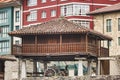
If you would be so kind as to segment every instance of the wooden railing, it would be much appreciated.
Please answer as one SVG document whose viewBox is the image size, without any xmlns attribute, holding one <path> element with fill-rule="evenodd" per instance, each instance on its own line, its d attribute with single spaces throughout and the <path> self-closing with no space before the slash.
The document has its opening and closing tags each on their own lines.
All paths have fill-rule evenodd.
<svg viewBox="0 0 120 80">
<path fill-rule="evenodd" d="M 100 56 L 103 57 L 108 57 L 109 55 L 109 49 L 107 48 L 101 47 L 101 49 Z"/>
<path fill-rule="evenodd" d="M 13 45 L 13 54 L 22 54 L 22 45 Z"/>
<path fill-rule="evenodd" d="M 90 44 L 89 42 L 88 47 L 88 52 L 89 52 L 93 53 L 91 54 L 97 56 L 99 51 L 98 46 L 99 45 Z"/>
<path fill-rule="evenodd" d="M 19 54 L 33 54 L 34 55 L 39 54 L 43 54 L 43 55 L 47 53 L 51 54 L 52 53 L 58 54 L 61 53 L 59 54 L 64 53 L 70 54 L 70 53 L 74 54 L 74 52 L 86 52 L 86 47 L 84 43 L 63 43 L 61 44 L 36 44 L 38 45 L 32 44 L 23 44 L 22 46 L 14 45 L 13 50 L 13 54 L 16 54 L 14 55 Z M 97 56 L 99 51 L 98 46 L 92 44 L 88 44 L 87 51 L 88 52 L 92 53 L 93 55 Z M 108 49 L 102 48 L 101 47 L 101 52 L 102 54 L 100 55 L 106 56 L 106 52 L 108 52 Z"/>
</svg>

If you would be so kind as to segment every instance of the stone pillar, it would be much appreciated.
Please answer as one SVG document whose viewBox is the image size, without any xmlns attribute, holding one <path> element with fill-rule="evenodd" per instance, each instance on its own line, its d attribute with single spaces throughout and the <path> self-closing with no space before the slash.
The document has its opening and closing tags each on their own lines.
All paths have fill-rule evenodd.
<svg viewBox="0 0 120 80">
<path fill-rule="evenodd" d="M 33 73 L 36 73 L 32 76 L 37 76 L 37 61 L 35 60 L 33 60 L 33 65 L 34 63 L 33 68 Z"/>
<path fill-rule="evenodd" d="M 18 61 L 5 61 L 4 66 L 5 67 L 4 70 L 4 80 L 9 80 L 18 79 Z"/>
<path fill-rule="evenodd" d="M 23 60 L 21 62 L 21 79 L 26 78 L 26 62 L 27 61 Z"/>
<path fill-rule="evenodd" d="M 92 60 L 88 59 L 88 73 L 86 74 L 91 75 L 91 61 Z"/>
<path fill-rule="evenodd" d="M 78 64 L 78 76 L 83 76 L 83 66 L 82 61 L 79 61 Z"/>
<path fill-rule="evenodd" d="M 97 71 L 97 75 L 100 75 L 100 60 L 98 60 L 97 67 L 98 67 L 96 71 Z"/>
<path fill-rule="evenodd" d="M 48 69 L 47 68 L 47 62 L 43 62 L 44 66 L 44 70 Z"/>
<path fill-rule="evenodd" d="M 98 60 L 96 60 L 96 75 L 98 75 L 98 70 L 99 72 L 98 67 Z"/>
<path fill-rule="evenodd" d="M 34 60 L 33 63 L 34 63 L 33 72 L 37 72 L 37 61 Z"/>
</svg>

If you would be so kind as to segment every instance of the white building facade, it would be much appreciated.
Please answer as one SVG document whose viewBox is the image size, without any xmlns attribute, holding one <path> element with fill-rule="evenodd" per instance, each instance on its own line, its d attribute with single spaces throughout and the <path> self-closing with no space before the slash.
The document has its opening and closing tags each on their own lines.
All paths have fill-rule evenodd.
<svg viewBox="0 0 120 80">
<path fill-rule="evenodd" d="M 96 10 L 88 14 L 95 16 L 94 17 L 94 30 L 98 31 L 104 34 L 111 36 L 113 39 L 112 41 L 108 43 L 110 49 L 109 53 L 110 52 L 109 54 L 110 58 L 109 57 L 110 65 L 110 75 L 119 75 L 120 73 L 120 10 L 118 6 L 120 5 L 120 3 L 119 3 L 117 4 L 116 4 L 112 6 L 107 7 Z M 106 42 L 105 42 L 102 43 L 104 47 L 106 44 Z"/>
</svg>

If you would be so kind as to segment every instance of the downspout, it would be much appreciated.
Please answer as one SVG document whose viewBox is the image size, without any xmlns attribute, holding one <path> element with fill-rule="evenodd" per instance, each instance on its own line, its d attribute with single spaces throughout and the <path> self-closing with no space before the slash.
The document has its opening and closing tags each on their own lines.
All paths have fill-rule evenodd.
<svg viewBox="0 0 120 80">
<path fill-rule="evenodd" d="M 102 14 L 102 20 L 103 18 L 102 22 L 103 26 L 102 24 L 103 29 L 103 33 L 102 31 L 103 35 L 105 33 L 104 28 L 104 14 Z M 103 42 L 103 47 L 104 45 L 104 40 Z"/>
</svg>

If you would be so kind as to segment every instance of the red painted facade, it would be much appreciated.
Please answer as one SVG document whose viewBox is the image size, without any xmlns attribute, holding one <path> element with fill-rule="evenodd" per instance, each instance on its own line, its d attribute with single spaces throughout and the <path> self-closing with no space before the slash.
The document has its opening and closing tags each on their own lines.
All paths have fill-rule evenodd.
<svg viewBox="0 0 120 80">
<path fill-rule="evenodd" d="M 45 3 L 41 3 L 41 0 L 37 0 L 37 5 L 33 6 L 27 6 L 27 1 L 29 0 L 23 0 L 23 26 L 26 26 L 31 24 L 35 24 L 48 21 L 52 19 L 57 18 L 61 16 L 61 9 L 60 9 L 62 5 L 66 5 L 71 3 L 72 4 L 82 4 L 89 5 L 90 9 L 90 11 L 106 6 L 107 6 L 120 2 L 120 0 L 67 0 L 63 1 L 59 0 L 52 1 L 50 0 L 46 0 L 46 1 Z M 90 28 L 93 29 L 93 25 L 92 18 L 91 16 L 83 16 L 79 15 L 81 16 L 77 16 L 73 15 L 75 16 L 64 16 L 68 19 L 72 20 L 76 19 L 77 20 L 82 20 L 86 21 L 85 20 L 90 22 Z M 31 10 L 37 10 L 37 20 L 35 21 L 27 21 L 27 15 L 29 15 Z M 46 18 L 41 18 L 41 13 L 42 11 L 46 11 L 47 15 L 46 14 Z M 56 10 L 56 15 L 55 17 L 51 17 L 51 10 Z"/>
</svg>

